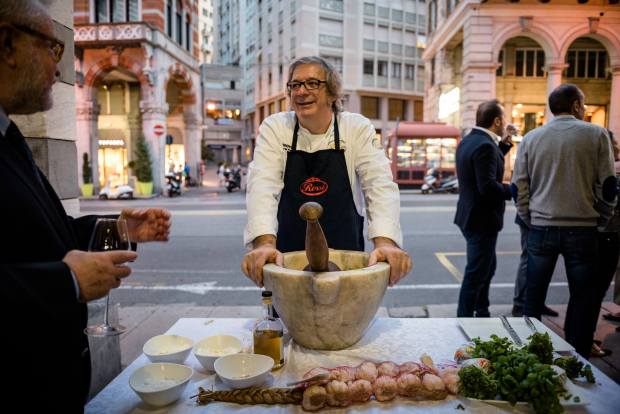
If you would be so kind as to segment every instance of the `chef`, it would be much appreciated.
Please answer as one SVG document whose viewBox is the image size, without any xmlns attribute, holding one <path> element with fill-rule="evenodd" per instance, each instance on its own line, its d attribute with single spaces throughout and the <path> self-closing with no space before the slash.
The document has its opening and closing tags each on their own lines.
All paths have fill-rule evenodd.
<svg viewBox="0 0 620 414">
<path fill-rule="evenodd" d="M 389 163 L 373 126 L 369 120 L 361 115 L 342 111 L 342 84 L 340 74 L 323 58 L 313 56 L 298 59 L 290 65 L 287 88 L 293 112 L 281 112 L 270 116 L 261 123 L 253 160 L 250 165 L 246 199 L 248 219 L 244 234 L 244 242 L 250 250 L 243 259 L 242 271 L 259 286 L 263 285 L 262 268 L 267 263 L 283 264 L 282 253 L 305 249 L 305 222 L 299 217 L 298 208 L 308 200 L 320 203 L 324 210 L 320 220 L 329 247 L 335 249 L 364 251 L 363 227 L 364 223 L 363 211 L 365 206 L 368 219 L 368 237 L 374 242 L 374 249 L 370 254 L 368 266 L 386 260 L 391 266 L 390 285 L 394 285 L 411 270 L 412 263 L 408 254 L 401 248 L 403 243 L 400 222 L 400 200 L 398 186 L 393 182 Z"/>
</svg>

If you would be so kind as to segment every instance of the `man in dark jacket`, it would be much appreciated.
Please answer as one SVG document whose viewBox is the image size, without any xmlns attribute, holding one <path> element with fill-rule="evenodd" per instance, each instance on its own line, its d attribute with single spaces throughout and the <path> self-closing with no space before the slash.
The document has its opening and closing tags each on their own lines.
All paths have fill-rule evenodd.
<svg viewBox="0 0 620 414">
<path fill-rule="evenodd" d="M 512 197 L 508 184 L 501 184 L 504 172 L 504 154 L 512 148 L 511 136 L 505 132 L 504 110 L 496 99 L 482 103 L 478 108 L 476 115 L 476 125 L 469 134 L 463 138 L 456 151 L 456 165 L 460 191 L 454 223 L 461 229 L 467 244 L 467 262 L 460 292 L 457 313 L 457 317 L 489 317 L 489 287 L 496 268 L 496 256 L 495 251 L 498 232 L 502 229 L 505 201 Z"/>
<path fill-rule="evenodd" d="M 126 251 L 87 252 L 87 247 L 97 216 L 87 216 L 76 219 L 68 217 L 57 195 L 45 176 L 34 163 L 32 153 L 19 129 L 8 115 L 31 114 L 50 109 L 52 105 L 52 86 L 59 75 L 57 65 L 63 54 L 64 44 L 55 37 L 52 20 L 37 0 L 1 0 L 0 5 L 0 181 L 2 231 L 0 239 L 0 316 L 2 334 L 0 353 L 3 357 L 3 372 L 8 380 L 3 387 L 3 402 L 18 412 L 28 411 L 74 413 L 83 412 L 90 379 L 90 357 L 87 338 L 84 332 L 87 321 L 87 302 L 104 296 L 130 274 L 130 269 L 122 263 L 136 259 L 137 253 Z M 170 224 L 169 213 L 161 209 L 125 209 L 120 215 L 127 220 L 131 242 L 167 240 Z"/>
</svg>

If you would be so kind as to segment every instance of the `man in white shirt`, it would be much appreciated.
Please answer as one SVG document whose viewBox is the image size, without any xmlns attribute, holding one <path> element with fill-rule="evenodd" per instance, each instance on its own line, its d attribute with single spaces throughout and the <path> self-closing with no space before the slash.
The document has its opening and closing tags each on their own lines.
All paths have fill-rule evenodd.
<svg viewBox="0 0 620 414">
<path fill-rule="evenodd" d="M 244 258 L 242 265 L 243 272 L 258 285 L 262 287 L 262 267 L 272 261 L 282 266 L 282 252 L 304 250 L 305 223 L 298 215 L 299 208 L 304 202 L 313 201 L 322 204 L 324 211 L 320 221 L 330 248 L 363 251 L 363 211 L 365 206 L 368 219 L 368 237 L 373 241 L 375 248 L 370 255 L 368 266 L 386 260 L 391 266 L 390 285 L 394 285 L 411 270 L 411 258 L 401 247 L 403 243 L 400 225 L 400 199 L 397 185 L 393 182 L 389 162 L 376 138 L 375 130 L 369 120 L 358 114 L 342 112 L 341 96 L 342 88 L 340 74 L 321 57 L 303 57 L 290 65 L 287 87 L 293 112 L 283 112 L 269 116 L 261 124 L 253 161 L 250 165 L 247 192 L 248 221 L 244 234 L 244 243 L 252 249 Z"/>
</svg>

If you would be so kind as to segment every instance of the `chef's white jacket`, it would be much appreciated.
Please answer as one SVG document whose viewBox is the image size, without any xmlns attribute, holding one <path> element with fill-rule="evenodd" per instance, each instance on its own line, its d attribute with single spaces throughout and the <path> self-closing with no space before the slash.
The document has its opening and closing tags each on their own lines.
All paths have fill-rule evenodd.
<svg viewBox="0 0 620 414">
<path fill-rule="evenodd" d="M 402 233 L 400 225 L 400 198 L 398 186 L 393 180 L 389 161 L 370 121 L 361 115 L 342 111 L 338 116 L 338 124 L 340 136 L 340 148 L 344 149 L 344 153 L 355 206 L 359 214 L 363 216 L 365 210 L 368 221 L 368 238 L 385 237 L 394 241 L 398 246 L 402 247 Z M 253 159 L 249 166 L 246 200 L 248 221 L 244 233 L 244 244 L 249 248 L 256 237 L 267 234 L 276 235 L 278 230 L 277 212 L 280 195 L 284 185 L 284 175 L 288 152 L 291 148 L 295 122 L 295 112 L 282 112 L 270 116 L 264 120 L 260 127 Z M 298 133 L 297 150 L 312 152 L 328 149 L 335 149 L 333 120 L 325 134 L 312 134 L 301 125 Z"/>
</svg>

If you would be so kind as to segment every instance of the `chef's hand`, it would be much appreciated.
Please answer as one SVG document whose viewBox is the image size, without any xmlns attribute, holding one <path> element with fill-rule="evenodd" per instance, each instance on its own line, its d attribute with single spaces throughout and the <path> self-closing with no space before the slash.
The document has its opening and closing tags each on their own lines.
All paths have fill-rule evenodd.
<svg viewBox="0 0 620 414">
<path fill-rule="evenodd" d="M 171 224 L 171 216 L 168 210 L 161 208 L 148 208 L 144 209 L 126 208 L 121 211 L 120 217 L 126 219 L 131 242 L 168 241 Z"/>
<path fill-rule="evenodd" d="M 391 269 L 389 282 L 389 286 L 393 286 L 403 278 L 411 271 L 412 265 L 412 261 L 407 252 L 401 249 L 391 240 L 387 238 L 380 237 L 372 239 L 376 248 L 370 253 L 368 266 L 371 266 L 381 261 L 388 262 Z"/>
<path fill-rule="evenodd" d="M 283 266 L 283 256 L 281 252 L 276 249 L 276 238 L 272 235 L 263 235 L 256 238 L 253 243 L 254 249 L 249 252 L 245 255 L 241 266 L 243 273 L 255 283 L 259 287 L 263 287 L 263 266 L 268 263 L 275 263 L 280 266 Z"/>
</svg>

